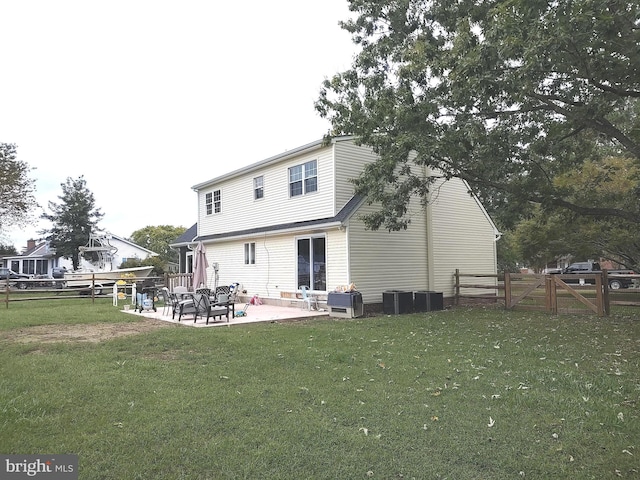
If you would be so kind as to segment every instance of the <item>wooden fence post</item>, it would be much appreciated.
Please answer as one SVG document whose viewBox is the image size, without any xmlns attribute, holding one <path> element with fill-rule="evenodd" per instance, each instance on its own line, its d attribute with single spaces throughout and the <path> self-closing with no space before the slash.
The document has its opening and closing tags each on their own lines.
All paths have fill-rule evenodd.
<svg viewBox="0 0 640 480">
<path fill-rule="evenodd" d="M 602 286 L 603 294 L 602 298 L 604 309 L 604 314 L 609 317 L 610 311 L 610 300 L 609 287 L 608 272 L 605 268 L 602 273 L 602 281 L 603 285 Z"/>
<path fill-rule="evenodd" d="M 547 275 L 545 279 L 545 294 L 547 306 L 547 311 L 553 314 L 558 314 L 557 296 L 557 292 L 555 278 L 551 275 Z"/>
<path fill-rule="evenodd" d="M 505 300 L 505 309 L 509 309 L 512 307 L 511 302 L 512 294 L 511 285 L 510 272 L 506 271 L 504 273 L 504 280 L 505 294 L 504 292 Z"/>
</svg>

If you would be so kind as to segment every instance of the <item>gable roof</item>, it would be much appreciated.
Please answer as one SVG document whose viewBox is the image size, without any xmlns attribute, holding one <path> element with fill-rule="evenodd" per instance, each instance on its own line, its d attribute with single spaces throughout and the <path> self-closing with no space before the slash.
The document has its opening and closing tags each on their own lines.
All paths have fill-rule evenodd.
<svg viewBox="0 0 640 480">
<path fill-rule="evenodd" d="M 169 246 L 176 247 L 185 246 L 194 243 L 195 239 L 197 235 L 197 223 L 195 223 L 181 235 L 174 240 Z"/>
<path fill-rule="evenodd" d="M 142 250 L 150 256 L 158 256 L 158 254 L 140 245 L 126 239 L 117 235 L 111 233 L 107 233 L 110 237 L 135 248 Z"/>
<path fill-rule="evenodd" d="M 55 249 L 50 249 L 48 241 L 41 241 L 35 245 L 32 249 L 24 251 L 23 253 L 17 256 L 26 257 L 32 256 L 36 257 L 55 256 Z"/>
</svg>

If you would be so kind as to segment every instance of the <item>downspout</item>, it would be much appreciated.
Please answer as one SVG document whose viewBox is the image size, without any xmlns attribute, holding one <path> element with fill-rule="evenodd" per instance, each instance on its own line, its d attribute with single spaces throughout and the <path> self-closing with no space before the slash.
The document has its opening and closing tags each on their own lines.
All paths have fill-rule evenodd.
<svg viewBox="0 0 640 480">
<path fill-rule="evenodd" d="M 435 262 L 433 234 L 433 212 L 431 200 L 431 192 L 429 192 L 429 199 L 427 203 L 425 211 L 426 219 L 425 224 L 427 243 L 427 256 L 426 254 L 427 262 L 426 268 L 427 282 L 427 290 L 435 290 L 435 273 L 434 268 Z M 428 171 L 428 167 L 425 166 L 423 172 L 426 180 Z"/>
<path fill-rule="evenodd" d="M 345 231 L 345 241 L 347 272 L 347 283 L 348 285 L 352 283 L 351 272 L 350 250 L 349 232 L 349 228 L 344 224 L 339 227 L 340 231 Z"/>
</svg>

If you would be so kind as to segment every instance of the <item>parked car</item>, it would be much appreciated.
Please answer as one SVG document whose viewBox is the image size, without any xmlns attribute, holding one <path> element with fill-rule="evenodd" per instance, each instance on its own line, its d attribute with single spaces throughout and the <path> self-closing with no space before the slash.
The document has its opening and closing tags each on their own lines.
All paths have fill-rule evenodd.
<svg viewBox="0 0 640 480">
<path fill-rule="evenodd" d="M 52 270 L 51 277 L 55 279 L 62 279 L 67 271 L 66 267 L 53 267 Z"/>
<path fill-rule="evenodd" d="M 601 273 L 602 271 L 599 262 L 576 262 L 565 268 L 562 273 L 575 275 Z M 629 288 L 633 282 L 631 278 L 619 277 L 609 277 L 609 288 L 616 290 L 622 288 Z M 635 273 L 631 270 L 608 270 L 608 273 L 614 275 L 632 275 Z M 565 283 L 579 283 L 580 279 L 576 277 L 576 280 L 565 279 Z M 594 280 L 589 279 L 584 282 L 590 284 L 595 284 Z"/>
<path fill-rule="evenodd" d="M 17 273 L 10 269 L 4 267 L 0 267 L 0 280 L 4 280 L 9 281 L 10 284 L 14 284 L 21 289 L 25 289 L 29 286 L 28 282 L 20 282 L 20 280 L 27 280 L 31 278 L 30 275 Z"/>
</svg>

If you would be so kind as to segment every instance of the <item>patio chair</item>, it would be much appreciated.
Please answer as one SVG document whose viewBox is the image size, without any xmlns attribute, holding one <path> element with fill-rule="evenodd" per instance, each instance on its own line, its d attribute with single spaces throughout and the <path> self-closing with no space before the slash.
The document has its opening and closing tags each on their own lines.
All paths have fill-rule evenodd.
<svg viewBox="0 0 640 480">
<path fill-rule="evenodd" d="M 311 305 L 313 301 L 316 310 L 318 309 L 317 298 L 313 296 L 308 293 L 309 287 L 307 286 L 300 286 L 299 289 L 301 290 L 302 298 L 303 301 L 307 307 L 308 310 L 311 311 Z"/>
<path fill-rule="evenodd" d="M 176 293 L 171 292 L 169 293 L 171 304 L 172 314 L 172 318 L 176 317 L 175 316 L 175 313 L 178 311 L 180 302 L 181 300 Z"/>
<path fill-rule="evenodd" d="M 215 317 L 222 319 L 223 314 L 229 322 L 229 305 L 221 306 L 213 305 L 210 300 L 208 295 L 202 294 L 195 294 L 193 297 L 194 306 L 196 311 L 194 317 L 194 324 L 196 321 L 198 316 L 205 318 L 206 315 L 206 324 L 208 325 L 210 317 L 215 321 Z"/>
<path fill-rule="evenodd" d="M 211 296 L 212 292 L 213 291 L 209 288 L 203 287 L 196 289 L 195 293 L 200 294 L 206 295 L 209 297 Z"/>
<path fill-rule="evenodd" d="M 214 295 L 217 301 L 218 296 L 222 294 L 223 295 L 229 295 L 230 293 L 230 287 L 226 286 L 217 286 L 215 290 L 215 295 Z"/>
<path fill-rule="evenodd" d="M 197 310 L 196 309 L 194 299 L 194 294 L 190 294 L 191 298 L 184 298 L 178 301 L 174 308 L 172 318 L 175 319 L 176 312 L 178 315 L 178 321 L 180 322 L 183 315 L 194 315 L 194 321 L 195 323 Z M 177 300 L 177 294 L 173 292 L 173 295 L 176 295 Z"/>
<path fill-rule="evenodd" d="M 175 303 L 177 302 L 177 297 L 174 297 L 176 300 L 175 302 L 173 298 L 167 287 L 163 287 L 159 292 L 159 295 L 163 302 L 163 315 L 167 315 L 170 309 L 173 314 L 173 312 Z"/>
<path fill-rule="evenodd" d="M 174 287 L 173 291 L 178 297 L 180 300 L 186 294 L 190 293 L 187 287 L 180 285 Z"/>
</svg>

